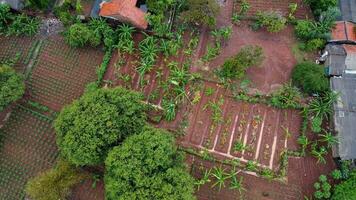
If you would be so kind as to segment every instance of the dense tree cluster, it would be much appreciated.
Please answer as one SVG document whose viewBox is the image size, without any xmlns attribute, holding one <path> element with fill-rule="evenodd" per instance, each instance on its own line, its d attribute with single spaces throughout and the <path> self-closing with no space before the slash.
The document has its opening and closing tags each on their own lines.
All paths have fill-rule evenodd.
<svg viewBox="0 0 356 200">
<path fill-rule="evenodd" d="M 311 62 L 304 62 L 296 65 L 292 73 L 292 78 L 293 84 L 300 88 L 305 92 L 309 94 L 316 93 L 321 93 L 325 92 L 329 90 L 329 85 L 327 77 L 325 75 L 324 68 L 321 66 Z"/>
<path fill-rule="evenodd" d="M 106 156 L 108 150 L 122 141 L 128 136 L 133 134 L 140 133 L 146 122 L 145 106 L 141 102 L 143 96 L 138 93 L 119 87 L 114 89 L 100 89 L 87 93 L 62 110 L 55 122 L 55 128 L 57 135 L 57 144 L 59 145 L 62 155 L 72 163 L 78 165 L 93 165 L 102 163 Z"/>
<path fill-rule="evenodd" d="M 196 198 L 193 195 L 193 186 L 194 180 L 186 170 L 183 161 L 183 157 L 181 153 L 177 151 L 177 148 L 174 143 L 174 137 L 167 132 L 159 129 L 147 128 L 140 134 L 127 138 L 121 145 L 114 148 L 109 154 L 105 162 L 107 169 L 105 176 L 106 200 L 127 199 L 174 199 L 191 200 Z"/>
<path fill-rule="evenodd" d="M 6 65 L 0 65 L 0 111 L 1 111 L 6 108 L 9 104 L 21 98 L 23 95 L 25 91 L 25 87 L 23 78 L 21 75 L 17 74 L 15 70 L 11 67 Z"/>
</svg>

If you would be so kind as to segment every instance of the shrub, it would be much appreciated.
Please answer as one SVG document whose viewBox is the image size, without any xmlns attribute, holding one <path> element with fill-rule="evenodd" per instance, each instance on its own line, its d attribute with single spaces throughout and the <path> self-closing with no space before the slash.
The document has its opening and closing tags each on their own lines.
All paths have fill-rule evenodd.
<svg viewBox="0 0 356 200">
<path fill-rule="evenodd" d="M 260 26 L 258 27 L 266 27 L 268 32 L 272 32 L 273 33 L 278 32 L 282 30 L 286 27 L 287 19 L 281 14 L 280 13 L 271 11 L 272 12 L 262 12 L 260 10 L 257 14 L 257 19 L 256 23 Z"/>
<path fill-rule="evenodd" d="M 31 199 L 38 200 L 55 200 L 66 199 L 70 194 L 71 188 L 75 185 L 79 183 L 83 180 L 89 176 L 87 174 L 72 166 L 68 162 L 63 160 L 59 160 L 57 164 L 54 168 L 42 173 L 35 177 L 29 180 L 26 186 L 25 190 L 27 194 Z"/>
<path fill-rule="evenodd" d="M 33 18 L 29 17 L 24 14 L 18 15 L 16 15 L 10 12 L 10 8 L 9 5 L 5 4 L 0 4 L 0 34 L 13 35 L 19 36 L 20 35 L 32 36 L 36 34 L 38 30 L 39 26 L 39 21 L 37 18 Z"/>
<path fill-rule="evenodd" d="M 180 17 L 186 22 L 201 25 L 206 25 L 210 27 L 211 27 L 215 26 L 216 22 L 216 16 L 218 15 L 220 7 L 216 0 L 186 0 L 186 4 L 188 8 L 187 10 L 182 12 Z"/>
<path fill-rule="evenodd" d="M 107 200 L 122 199 L 175 199 L 188 200 L 195 199 L 194 194 L 194 180 L 186 170 L 183 160 L 183 155 L 177 150 L 173 136 L 169 133 L 163 130 L 151 128 L 147 128 L 140 134 L 131 136 L 124 141 L 121 146 L 116 147 L 111 150 L 105 162 L 107 169 L 105 176 L 105 188 Z"/>
<path fill-rule="evenodd" d="M 129 135 L 141 132 L 142 128 L 146 122 L 145 107 L 141 102 L 143 97 L 139 93 L 133 92 L 120 87 L 113 89 L 99 89 L 86 93 L 82 97 L 63 109 L 56 120 L 54 125 L 57 135 L 57 143 L 61 151 L 62 155 L 72 163 L 78 165 L 91 165 L 100 164 L 104 159 L 108 151 L 111 147 L 124 139 Z"/>
<path fill-rule="evenodd" d="M 305 0 L 306 3 L 309 4 L 315 15 L 318 16 L 322 13 L 321 12 L 328 10 L 331 7 L 336 7 L 338 1 L 336 0 Z"/>
<path fill-rule="evenodd" d="M 0 111 L 1 111 L 7 107 L 8 105 L 22 97 L 25 91 L 25 87 L 23 78 L 21 75 L 17 74 L 15 70 L 9 66 L 3 65 L 4 66 L 0 66 Z"/>
<path fill-rule="evenodd" d="M 325 46 L 325 42 L 326 43 L 324 39 L 316 38 L 317 39 L 312 39 L 304 43 L 300 46 L 300 50 L 301 49 L 305 51 L 309 52 L 321 49 Z"/>
<path fill-rule="evenodd" d="M 175 0 L 148 0 L 146 1 L 148 9 L 148 10 L 154 13 L 158 14 L 162 14 L 171 6 L 175 3 Z"/>
<path fill-rule="evenodd" d="M 44 10 L 48 8 L 49 4 L 50 1 L 48 0 L 29 0 L 27 1 L 31 4 L 30 5 L 42 10 Z"/>
<path fill-rule="evenodd" d="M 319 182 L 316 182 L 314 185 L 315 190 L 316 188 L 316 192 L 314 192 L 314 197 L 317 199 L 329 199 L 331 195 L 331 186 L 328 182 L 328 180 L 326 176 L 324 175 L 320 175 L 319 180 Z"/>
<path fill-rule="evenodd" d="M 88 44 L 90 44 L 93 46 L 100 44 L 100 43 L 101 42 L 97 43 L 98 39 L 100 42 L 100 36 L 96 34 L 84 24 L 80 23 L 76 23 L 76 24 L 71 25 L 67 31 L 66 30 L 65 37 L 66 41 L 70 46 L 75 47 L 82 47 Z"/>
<path fill-rule="evenodd" d="M 286 109 L 287 108 L 300 108 L 301 106 L 301 95 L 298 89 L 294 87 L 290 84 L 285 84 L 284 86 L 272 94 L 272 96 L 270 100 L 270 104 L 275 107 L 280 108 Z"/>
<path fill-rule="evenodd" d="M 334 189 L 333 196 L 332 194 L 331 200 L 351 200 L 356 199 L 356 189 L 355 191 L 356 185 L 356 171 L 355 171 L 351 173 L 349 178 L 346 180 L 335 186 Z"/>
<path fill-rule="evenodd" d="M 218 71 L 219 78 L 220 77 L 224 79 L 241 79 L 245 76 L 246 70 L 250 67 L 260 65 L 264 59 L 263 52 L 262 48 L 258 46 L 246 46 L 241 49 L 237 55 L 233 57 L 226 60 L 222 66 L 221 70 Z"/>
<path fill-rule="evenodd" d="M 328 80 L 325 74 L 323 67 L 311 62 L 303 62 L 296 65 L 292 72 L 292 81 L 294 85 L 300 88 L 305 92 L 309 94 L 316 93 L 323 93 L 329 90 L 329 85 Z"/>
</svg>

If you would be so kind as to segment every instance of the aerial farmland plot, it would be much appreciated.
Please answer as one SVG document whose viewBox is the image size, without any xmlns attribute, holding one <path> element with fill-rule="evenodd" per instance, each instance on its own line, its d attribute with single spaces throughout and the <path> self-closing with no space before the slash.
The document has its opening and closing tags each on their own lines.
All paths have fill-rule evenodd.
<svg viewBox="0 0 356 200">
<path fill-rule="evenodd" d="M 329 200 L 338 193 L 336 185 L 347 180 L 350 163 L 336 160 L 331 153 L 338 142 L 334 134 L 330 117 L 332 113 L 331 107 L 338 97 L 330 91 L 325 68 L 313 60 L 327 42 L 325 36 L 335 19 L 312 16 L 325 14 L 329 9 L 317 14 L 312 3 L 308 4 L 301 0 L 233 0 L 219 1 L 187 0 L 188 5 L 181 2 L 154 4 L 165 0 L 149 1 L 123 1 L 113 0 L 99 5 L 100 1 L 66 2 L 49 13 L 43 12 L 38 17 L 43 21 L 24 15 L 16 22 L 17 12 L 4 23 L 0 20 L 0 73 L 19 74 L 11 83 L 21 80 L 25 88 L 20 97 L 0 107 L 0 200 L 59 200 L 171 199 L 226 200 L 300 200 L 304 199 Z M 41 25 L 41 31 L 32 35 L 31 23 Z M 23 23 L 23 31 L 11 27 L 11 23 Z M 297 69 L 302 68 L 298 79 L 312 79 L 306 83 L 296 79 Z M 325 25 L 320 33 L 309 36 L 311 31 Z M 2 26 L 10 26 L 6 34 L 2 34 Z M 128 11 L 130 16 L 115 18 Z M 99 19 L 91 19 L 90 14 L 98 15 Z M 308 24 L 313 27 L 307 31 L 303 30 Z M 323 20 L 331 20 L 328 27 Z M 37 11 L 26 11 L 32 16 Z M 2 91 L 10 91 L 11 87 L 7 87 Z M 115 8 L 126 8 L 119 12 Z M 326 4 L 331 9 L 336 6 Z"/>
</svg>

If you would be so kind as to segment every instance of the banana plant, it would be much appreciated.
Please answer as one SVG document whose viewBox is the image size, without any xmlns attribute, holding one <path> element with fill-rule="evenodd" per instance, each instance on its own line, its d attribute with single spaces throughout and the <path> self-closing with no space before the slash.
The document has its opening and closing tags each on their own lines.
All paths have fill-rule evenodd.
<svg viewBox="0 0 356 200">
<path fill-rule="evenodd" d="M 321 139 L 318 141 L 327 143 L 327 147 L 330 148 L 335 144 L 339 143 L 338 142 L 337 138 L 330 132 L 328 132 L 324 131 L 324 134 L 319 134 L 319 135 Z"/>
<path fill-rule="evenodd" d="M 220 191 L 222 187 L 225 187 L 225 179 L 226 181 L 229 177 L 229 176 L 225 171 L 223 168 L 219 167 L 214 167 L 212 172 L 211 174 L 216 180 L 216 182 L 211 186 L 214 187 L 218 186 L 219 190 Z"/>
</svg>

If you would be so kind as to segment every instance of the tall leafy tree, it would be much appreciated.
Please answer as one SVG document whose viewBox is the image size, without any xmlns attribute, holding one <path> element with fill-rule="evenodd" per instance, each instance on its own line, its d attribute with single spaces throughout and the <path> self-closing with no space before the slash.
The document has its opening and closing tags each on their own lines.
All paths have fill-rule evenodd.
<svg viewBox="0 0 356 200">
<path fill-rule="evenodd" d="M 133 200 L 170 199 L 190 200 L 195 199 L 193 194 L 194 190 L 194 180 L 186 170 L 183 161 L 183 157 L 181 153 L 177 151 L 173 136 L 169 133 L 163 130 L 151 128 L 147 128 L 140 134 L 131 136 L 124 141 L 121 146 L 116 147 L 109 153 L 105 162 L 107 169 L 105 176 L 106 200 L 129 199 Z"/>
<path fill-rule="evenodd" d="M 64 108 L 59 115 L 54 124 L 57 135 L 57 143 L 61 151 L 62 155 L 72 163 L 78 165 L 93 165 L 102 163 L 109 149 L 125 139 L 128 136 L 140 132 L 146 123 L 145 106 L 141 104 L 142 99 L 142 95 L 119 87 L 114 89 L 98 89 L 87 93 L 70 105 Z"/>
<path fill-rule="evenodd" d="M 23 95 L 25 91 L 25 87 L 24 83 L 23 78 L 21 75 L 17 74 L 15 70 L 13 68 L 6 65 L 0 65 L 0 111 L 1 111 L 6 108 L 9 104 L 21 98 Z"/>
</svg>

